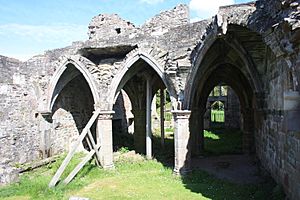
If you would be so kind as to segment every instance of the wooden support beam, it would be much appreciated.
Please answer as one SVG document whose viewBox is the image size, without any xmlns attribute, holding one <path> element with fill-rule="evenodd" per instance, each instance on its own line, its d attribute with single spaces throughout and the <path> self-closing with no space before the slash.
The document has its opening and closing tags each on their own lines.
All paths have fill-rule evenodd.
<svg viewBox="0 0 300 200">
<path fill-rule="evenodd" d="M 97 159 L 99 163 L 101 158 L 100 155 L 100 154 L 96 145 L 94 141 L 94 139 L 92 135 L 90 130 L 88 130 L 88 136 L 90 140 L 94 151 L 95 151 L 96 155 L 96 161 Z"/>
<path fill-rule="evenodd" d="M 86 137 L 86 140 L 88 144 L 88 146 L 90 150 L 90 151 L 94 149 L 93 148 L 90 141 L 89 137 Z M 96 164 L 99 168 L 101 166 L 100 163 L 96 157 L 95 159 Z"/>
<path fill-rule="evenodd" d="M 71 181 L 84 166 L 92 157 L 95 153 L 96 152 L 93 148 L 82 160 L 73 170 L 67 177 L 63 182 L 65 184 L 67 184 L 71 182 Z M 97 150 L 97 152 L 100 146 L 99 144 L 96 148 Z"/>
<path fill-rule="evenodd" d="M 73 157 L 75 153 L 77 148 L 83 140 L 87 134 L 89 129 L 90 129 L 93 124 L 98 117 L 98 116 L 100 113 L 100 109 L 97 109 L 85 127 L 75 143 L 72 148 L 68 153 L 66 157 L 61 165 L 54 176 L 53 177 L 49 184 L 49 187 L 54 187 L 60 178 L 65 169 L 69 163 L 72 157 Z"/>
</svg>

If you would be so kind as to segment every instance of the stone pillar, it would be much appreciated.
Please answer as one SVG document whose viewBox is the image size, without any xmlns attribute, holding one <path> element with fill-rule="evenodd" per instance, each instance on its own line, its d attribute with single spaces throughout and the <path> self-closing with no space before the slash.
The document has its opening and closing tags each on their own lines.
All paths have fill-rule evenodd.
<svg viewBox="0 0 300 200">
<path fill-rule="evenodd" d="M 100 152 L 100 160 L 101 166 L 105 169 L 110 169 L 114 168 L 113 159 L 113 150 L 112 131 L 112 119 L 114 112 L 115 111 L 101 111 L 98 117 L 97 128 L 96 133 L 97 131 L 97 136 L 99 139 L 101 145 Z"/>
<path fill-rule="evenodd" d="M 160 89 L 160 122 L 161 138 L 161 147 L 164 148 L 165 138 L 164 140 L 165 135 L 164 124 L 164 106 L 165 102 L 164 89 Z"/>
<path fill-rule="evenodd" d="M 149 159 L 153 158 L 152 157 L 152 134 L 151 117 L 151 113 L 152 95 L 152 87 L 150 81 L 150 79 L 147 79 L 146 94 L 146 157 Z"/>
<path fill-rule="evenodd" d="M 191 111 L 186 110 L 182 111 L 177 110 L 179 111 L 172 111 L 173 115 L 174 115 L 175 127 L 174 137 L 175 149 L 175 164 L 174 173 L 177 174 L 183 175 L 189 171 L 190 170 L 191 158 L 190 140 L 189 124 L 189 120 L 191 112 Z"/>
<path fill-rule="evenodd" d="M 255 151 L 254 136 L 254 114 L 253 109 L 249 108 L 244 110 L 243 111 L 243 148 L 243 152 L 249 154 L 254 152 Z"/>
<path fill-rule="evenodd" d="M 51 145 L 50 137 L 51 131 L 52 113 L 50 112 L 40 112 L 40 123 L 39 127 L 40 131 L 40 145 L 41 155 L 43 159 L 46 158 L 50 157 L 51 155 L 50 149 Z"/>
<path fill-rule="evenodd" d="M 145 149 L 146 149 L 145 145 L 146 129 L 146 110 L 145 108 L 143 109 L 136 109 L 132 110 L 132 111 L 134 115 L 134 132 L 133 137 L 134 135 L 134 142 L 135 150 L 138 154 L 139 153 L 145 154 Z"/>
<path fill-rule="evenodd" d="M 203 115 L 200 110 L 201 109 L 193 109 L 191 113 L 190 123 L 191 141 L 191 146 L 192 154 L 193 156 L 197 156 L 200 155 L 201 151 L 202 153 L 204 149 L 204 142 L 203 123 Z"/>
</svg>

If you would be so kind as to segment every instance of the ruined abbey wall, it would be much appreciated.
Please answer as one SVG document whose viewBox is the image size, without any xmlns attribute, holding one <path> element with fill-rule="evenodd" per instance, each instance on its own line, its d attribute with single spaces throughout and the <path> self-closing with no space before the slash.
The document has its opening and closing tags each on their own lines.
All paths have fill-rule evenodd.
<svg viewBox="0 0 300 200">
<path fill-rule="evenodd" d="M 193 23 L 189 23 L 187 6 L 180 5 L 172 10 L 163 12 L 139 27 L 114 15 L 99 15 L 94 18 L 89 26 L 89 39 L 84 42 L 77 42 L 68 47 L 49 51 L 42 55 L 36 56 L 26 62 L 0 56 L 0 149 L 0 183 L 7 183 L 16 178 L 15 173 L 17 164 L 40 159 L 56 154 L 68 149 L 72 140 L 81 130 L 95 108 L 105 111 L 112 111 L 116 93 L 123 88 L 130 98 L 134 115 L 143 117 L 145 113 L 145 88 L 146 82 L 143 77 L 152 76 L 154 80 L 161 78 L 154 86 L 153 91 L 157 91 L 163 83 L 170 94 L 174 110 L 191 110 L 192 115 L 203 112 L 200 107 L 202 100 L 200 96 L 206 92 L 204 86 L 213 87 L 217 78 L 224 78 L 236 87 L 238 96 L 241 97 L 241 115 L 243 119 L 243 128 L 248 135 L 245 142 L 255 139 L 252 146 L 262 165 L 285 190 L 290 199 L 300 199 L 300 103 L 299 87 L 300 75 L 300 55 L 299 50 L 300 32 L 299 1 L 261 0 L 254 3 L 222 7 L 217 15 L 211 19 Z M 96 88 L 96 92 L 85 90 L 89 86 L 81 76 L 74 76 L 60 91 L 58 87 L 53 90 L 60 92 L 50 111 L 47 105 L 54 98 L 49 93 L 55 72 L 67 65 L 76 68 L 76 64 L 83 66 Z M 229 65 L 238 70 L 245 78 L 245 82 L 237 83 L 232 76 L 225 76 Z M 195 123 L 193 119 L 189 122 L 199 129 L 204 121 Z M 143 123 L 137 123 L 136 128 L 145 128 Z M 218 63 L 223 63 L 219 70 L 225 73 L 218 74 Z M 213 69 L 216 73 L 215 80 L 213 74 L 209 74 Z M 65 75 L 60 76 L 67 79 L 72 75 Z M 242 87 L 247 91 L 239 91 Z M 183 153 L 182 157 L 175 159 L 186 158 Z M 100 97 L 95 100 L 95 95 Z M 191 133 L 190 139 L 194 139 Z"/>
</svg>

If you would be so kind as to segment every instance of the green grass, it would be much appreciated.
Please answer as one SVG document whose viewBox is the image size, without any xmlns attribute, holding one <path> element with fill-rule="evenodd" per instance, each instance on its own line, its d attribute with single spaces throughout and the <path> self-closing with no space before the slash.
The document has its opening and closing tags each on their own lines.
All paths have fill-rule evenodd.
<svg viewBox="0 0 300 200">
<path fill-rule="evenodd" d="M 205 153 L 211 155 L 231 154 L 242 153 L 242 132 L 238 130 L 230 129 L 214 129 L 210 130 L 204 130 L 204 139 L 205 137 L 204 145 Z"/>
<path fill-rule="evenodd" d="M 94 200 L 101 199 L 121 199 L 192 199 L 269 199 L 270 193 L 275 186 L 270 183 L 259 185 L 239 185 L 220 180 L 202 171 L 194 171 L 190 174 L 182 179 L 173 175 L 171 168 L 164 166 L 155 160 L 143 160 L 134 162 L 122 159 L 121 161 L 116 163 L 116 169 L 112 171 L 105 171 L 92 164 L 88 164 L 72 182 L 66 186 L 60 184 L 56 187 L 52 189 L 48 189 L 48 183 L 58 167 L 61 161 L 26 174 L 21 177 L 20 183 L 0 188 L 0 199 L 43 199 L 67 199 L 71 196 L 87 197 Z M 79 155 L 72 163 L 73 167 L 78 160 Z"/>
<path fill-rule="evenodd" d="M 173 175 L 172 168 L 174 161 L 174 143 L 173 139 L 165 139 L 165 149 L 160 148 L 160 137 L 154 134 L 153 141 L 153 152 L 156 160 L 134 160 L 129 158 L 121 159 L 115 163 L 116 170 L 106 171 L 97 167 L 93 162 L 87 164 L 74 180 L 68 185 L 59 184 L 55 188 L 49 189 L 48 184 L 56 171 L 62 162 L 62 157 L 56 162 L 22 175 L 20 182 L 4 187 L 0 187 L 0 199 L 6 200 L 51 199 L 67 199 L 71 196 L 87 197 L 93 200 L 102 199 L 110 199 L 114 200 L 133 199 L 188 199 L 230 199 L 235 200 L 242 199 L 282 199 L 282 192 L 271 180 L 257 185 L 241 185 L 218 179 L 207 173 L 199 170 L 195 170 L 188 175 L 182 178 Z M 233 130 L 221 130 L 217 129 L 204 132 L 206 153 L 210 155 L 217 155 L 227 153 L 236 153 L 241 151 L 241 132 Z M 71 171 L 83 155 L 78 153 L 67 169 L 67 173 Z M 126 154 L 131 148 L 122 145 L 119 149 L 120 154 Z M 66 177 L 66 172 L 62 177 Z"/>
<path fill-rule="evenodd" d="M 211 110 L 211 121 L 213 122 L 224 123 L 225 121 L 225 114 L 224 110 Z"/>
</svg>

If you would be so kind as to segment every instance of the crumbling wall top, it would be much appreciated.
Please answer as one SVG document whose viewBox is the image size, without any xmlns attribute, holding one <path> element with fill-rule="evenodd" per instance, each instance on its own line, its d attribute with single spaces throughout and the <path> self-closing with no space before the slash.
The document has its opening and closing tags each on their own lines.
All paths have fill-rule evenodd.
<svg viewBox="0 0 300 200">
<path fill-rule="evenodd" d="M 222 16 L 222 20 L 229 24 L 234 24 L 247 26 L 248 20 L 249 20 L 249 16 L 254 13 L 256 9 L 255 2 L 250 2 L 248 3 L 240 4 L 224 6 L 221 6 L 218 11 L 217 16 L 220 17 Z"/>
<path fill-rule="evenodd" d="M 184 4 L 181 4 L 172 9 L 162 12 L 149 20 L 144 24 L 141 27 L 143 31 L 148 32 L 153 35 L 161 35 L 169 30 L 170 28 L 179 26 L 190 23 L 189 22 L 189 10 L 188 6 Z"/>
<path fill-rule="evenodd" d="M 100 14 L 97 16 L 93 17 L 88 27 L 88 31 L 89 39 L 104 39 L 116 36 L 120 34 L 122 34 L 130 32 L 130 31 L 135 29 L 135 27 L 131 22 L 127 21 L 126 21 L 121 18 L 116 14 Z"/>
</svg>

